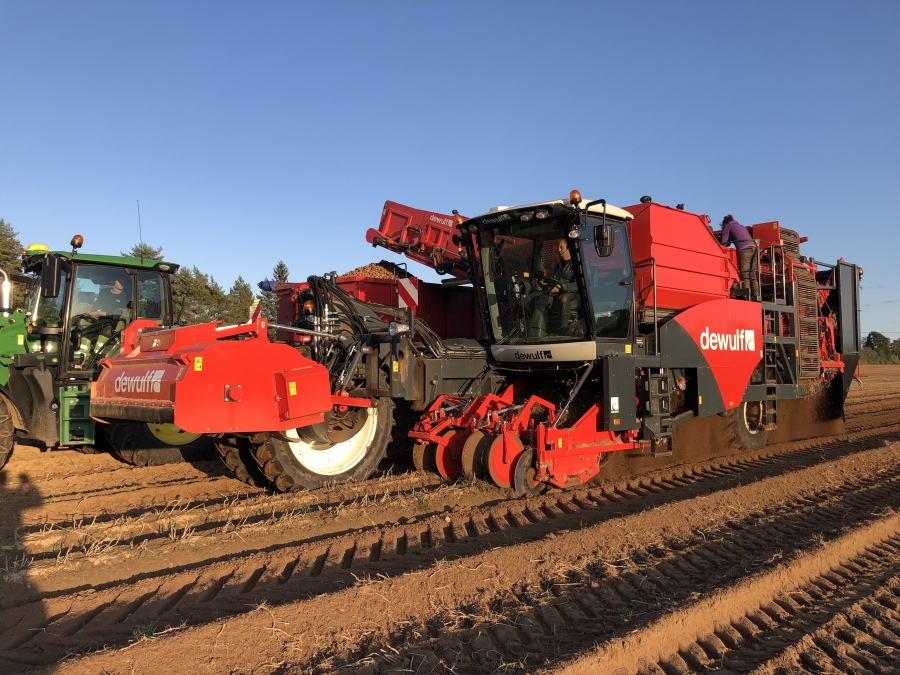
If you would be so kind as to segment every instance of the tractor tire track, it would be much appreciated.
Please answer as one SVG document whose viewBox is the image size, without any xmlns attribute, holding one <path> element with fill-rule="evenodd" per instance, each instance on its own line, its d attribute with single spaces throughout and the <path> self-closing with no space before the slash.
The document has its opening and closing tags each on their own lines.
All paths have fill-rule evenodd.
<svg viewBox="0 0 900 675">
<path fill-rule="evenodd" d="M 197 625 L 248 611 L 265 603 L 270 606 L 322 596 L 378 578 L 389 578 L 489 551 L 499 550 L 614 521 L 658 507 L 702 498 L 713 490 L 727 492 L 739 484 L 786 476 L 797 471 L 815 471 L 817 462 L 803 456 L 784 463 L 769 458 L 752 460 L 753 467 L 718 465 L 686 472 L 671 472 L 654 479 L 602 489 L 561 492 L 530 500 L 518 500 L 445 516 L 433 516 L 420 522 L 372 528 L 352 534 L 203 565 L 174 574 L 82 589 L 45 598 L 67 606 L 64 613 L 40 626 L 18 627 L 40 602 L 0 612 L 0 647 L 12 660 L 34 658 L 36 653 L 56 659 L 71 651 L 88 651 L 97 645 L 123 643 L 151 621 L 157 626 Z M 752 553 L 755 545 L 767 556 L 785 540 L 798 542 L 871 513 L 874 508 L 900 498 L 900 464 L 892 468 L 832 483 L 732 524 L 722 536 L 729 546 L 740 548 L 750 535 L 751 549 L 743 555 L 755 560 L 764 554 Z M 729 559 L 721 541 L 714 550 L 694 549 L 678 557 L 694 567 L 680 573 L 689 579 L 698 574 L 694 557 L 714 567 Z M 768 530 L 756 535 L 751 524 L 761 520 L 781 519 Z M 625 599 L 639 591 L 612 587 L 608 591 Z M 900 448 L 873 450 L 900 459 Z M 699 575 L 709 579 L 711 570 L 701 569 Z M 854 464 L 853 455 L 841 461 Z M 670 550 L 681 548 L 676 541 Z"/>
<path fill-rule="evenodd" d="M 879 515 L 887 507 L 900 508 L 900 475 L 885 473 L 900 457 L 900 444 L 712 492 L 701 490 L 683 501 L 650 502 L 665 491 L 629 499 L 616 493 L 617 502 L 569 515 L 570 503 L 522 502 L 522 512 L 509 512 L 507 537 L 499 513 L 451 524 L 481 544 L 463 549 L 438 539 L 438 556 L 413 534 L 440 533 L 436 522 L 376 533 L 382 545 L 379 562 L 372 562 L 373 545 L 346 540 L 308 549 L 291 570 L 283 570 L 292 596 L 284 605 L 260 604 L 224 620 L 216 603 L 228 601 L 237 609 L 242 584 L 252 583 L 250 567 L 230 577 L 203 609 L 198 627 L 121 652 L 85 656 L 61 667 L 60 673 L 143 672 L 177 663 L 184 670 L 326 673 L 456 672 L 461 673 L 532 672 L 546 664 L 560 664 L 592 647 L 647 628 L 660 618 L 693 607 L 698 601 L 740 586 L 744 580 L 794 566 L 807 552 L 875 526 L 883 528 L 878 541 L 898 535 L 900 520 Z M 266 568 L 244 602 L 251 605 L 268 574 L 279 572 Z M 516 539 L 516 533 L 543 527 L 541 536 Z M 261 654 L 276 656 L 278 667 L 266 667 Z M 585 519 L 599 510 L 606 510 L 608 518 Z M 644 508 L 628 508 L 642 500 Z M 358 558 L 365 564 L 355 571 Z"/>
</svg>

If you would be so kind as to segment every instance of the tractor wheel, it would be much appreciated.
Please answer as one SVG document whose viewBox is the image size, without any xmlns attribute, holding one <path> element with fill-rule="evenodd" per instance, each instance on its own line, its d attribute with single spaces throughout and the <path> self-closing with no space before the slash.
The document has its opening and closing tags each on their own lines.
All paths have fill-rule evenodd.
<svg viewBox="0 0 900 675">
<path fill-rule="evenodd" d="M 0 470 L 7 463 L 12 453 L 14 444 L 14 428 L 12 416 L 7 407 L 6 401 L 0 401 Z"/>
<path fill-rule="evenodd" d="M 176 463 L 201 461 L 214 458 L 212 439 L 206 435 L 188 433 L 171 424 L 152 424 L 140 422 L 112 422 L 103 428 L 116 455 L 124 461 L 135 466 L 155 466 Z"/>
<path fill-rule="evenodd" d="M 253 457 L 251 440 L 245 437 L 225 436 L 214 441 L 214 445 L 221 459 L 237 479 L 253 487 L 268 487 L 268 481 Z"/>
<path fill-rule="evenodd" d="M 742 402 L 734 411 L 734 431 L 741 447 L 746 450 L 758 450 L 763 448 L 767 443 L 768 431 L 764 428 L 763 409 L 762 402 Z"/>
<path fill-rule="evenodd" d="M 338 441 L 329 443 L 314 440 L 300 430 L 291 430 L 282 435 L 269 434 L 266 442 L 253 450 L 254 457 L 268 480 L 280 491 L 285 492 L 303 489 L 316 489 L 324 486 L 364 480 L 373 473 L 384 456 L 391 437 L 393 402 L 388 397 L 375 400 L 371 408 L 361 408 L 351 411 L 353 418 L 344 417 L 343 426 L 335 429 L 332 421 L 331 438 L 337 431 Z"/>
</svg>

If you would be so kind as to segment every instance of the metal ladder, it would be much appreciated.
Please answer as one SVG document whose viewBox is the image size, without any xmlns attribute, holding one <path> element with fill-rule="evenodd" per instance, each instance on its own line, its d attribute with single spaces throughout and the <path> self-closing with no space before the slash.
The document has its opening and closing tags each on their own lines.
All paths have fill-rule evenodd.
<svg viewBox="0 0 900 675">
<path fill-rule="evenodd" d="M 674 422 L 670 414 L 670 399 L 669 376 L 665 372 L 659 373 L 648 373 L 644 377 L 642 385 L 642 429 L 644 438 L 649 439 L 651 456 L 658 457 L 670 456 L 672 452 L 672 445 L 671 441 Z"/>
</svg>

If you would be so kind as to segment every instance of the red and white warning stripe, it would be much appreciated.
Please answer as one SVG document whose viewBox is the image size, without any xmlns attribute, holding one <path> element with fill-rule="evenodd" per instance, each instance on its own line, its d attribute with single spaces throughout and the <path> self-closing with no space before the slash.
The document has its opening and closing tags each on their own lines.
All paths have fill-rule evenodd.
<svg viewBox="0 0 900 675">
<path fill-rule="evenodd" d="M 418 279 L 414 278 L 404 278 L 398 280 L 397 288 L 399 301 L 398 306 L 401 308 L 412 308 L 414 313 L 418 306 L 419 298 Z"/>
</svg>

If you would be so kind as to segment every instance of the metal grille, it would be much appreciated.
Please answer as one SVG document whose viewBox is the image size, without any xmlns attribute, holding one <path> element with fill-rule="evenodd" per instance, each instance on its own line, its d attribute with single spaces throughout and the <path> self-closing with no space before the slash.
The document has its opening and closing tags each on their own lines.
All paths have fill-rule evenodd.
<svg viewBox="0 0 900 675">
<path fill-rule="evenodd" d="M 800 378 L 818 378 L 820 371 L 818 321 L 818 309 L 816 285 L 815 279 L 807 270 L 795 268 L 798 292 L 797 305 L 797 312 L 799 327 L 799 344 Z"/>
</svg>

